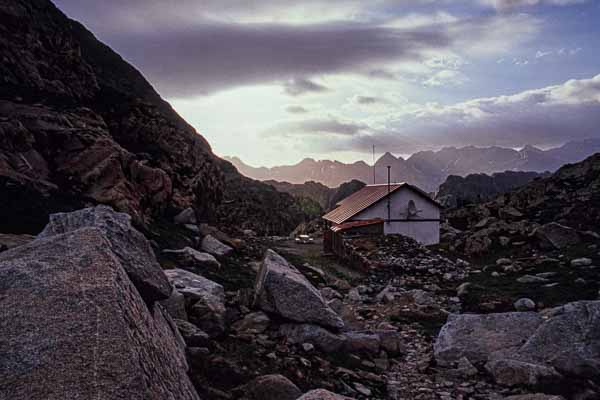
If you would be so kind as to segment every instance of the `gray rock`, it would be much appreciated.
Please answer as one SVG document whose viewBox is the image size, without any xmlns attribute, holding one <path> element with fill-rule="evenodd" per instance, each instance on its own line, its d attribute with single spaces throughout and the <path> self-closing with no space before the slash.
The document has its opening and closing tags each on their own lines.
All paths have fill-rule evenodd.
<svg viewBox="0 0 600 400">
<path fill-rule="evenodd" d="M 87 208 L 69 213 L 52 214 L 48 224 L 37 238 L 44 238 L 73 231 L 85 227 L 94 227 L 100 229 L 105 235 L 109 242 L 110 248 L 120 260 L 129 277 L 147 303 L 151 303 L 157 300 L 167 299 L 170 295 L 172 289 L 169 283 L 156 259 L 150 244 L 142 234 L 131 226 L 131 219 L 128 214 L 116 212 L 109 206 L 100 205 L 92 208 Z"/>
<path fill-rule="evenodd" d="M 47 234 L 28 244 L 0 253 L 1 310 L 0 328 L 1 336 L 0 398 L 40 400 L 85 399 L 199 399 L 187 375 L 188 368 L 182 343 L 172 321 L 157 303 L 149 307 L 144 301 L 126 273 L 123 259 L 113 251 L 113 246 L 102 229 L 87 227 L 60 234 Z M 120 251 L 130 252 L 126 247 L 119 247 Z"/>
<path fill-rule="evenodd" d="M 270 324 L 270 319 L 264 312 L 256 312 L 248 314 L 242 319 L 236 322 L 232 326 L 233 330 L 240 333 L 244 333 L 257 334 L 264 332 L 268 328 Z"/>
<path fill-rule="evenodd" d="M 185 225 L 186 224 L 190 224 L 195 225 L 197 222 L 195 211 L 190 206 L 182 211 L 173 218 L 174 223 L 179 224 Z"/>
<path fill-rule="evenodd" d="M 499 216 L 501 219 L 510 220 L 518 219 L 523 217 L 523 215 L 520 211 L 513 207 L 509 206 L 501 208 L 498 212 Z"/>
<path fill-rule="evenodd" d="M 187 321 L 183 320 L 175 319 L 175 322 L 178 329 L 186 344 L 191 347 L 202 347 L 207 345 L 209 341 L 209 335 L 203 331 L 193 324 Z"/>
<path fill-rule="evenodd" d="M 377 330 L 373 332 L 379 336 L 380 340 L 380 345 L 382 349 L 386 351 L 386 353 L 392 356 L 398 356 L 396 355 L 406 354 L 406 346 L 405 341 L 401 333 L 397 331 L 393 330 Z"/>
<path fill-rule="evenodd" d="M 229 256 L 234 250 L 233 248 L 221 242 L 213 236 L 209 234 L 202 239 L 201 245 L 201 249 L 205 252 L 219 258 L 223 258 Z"/>
<path fill-rule="evenodd" d="M 473 365 L 466 357 L 463 357 L 457 361 L 457 371 L 460 376 L 466 377 L 470 377 L 474 376 L 478 374 L 478 370 Z"/>
<path fill-rule="evenodd" d="M 188 304 L 188 316 L 191 322 L 192 322 L 212 337 L 217 336 L 223 332 L 225 328 L 225 294 L 222 286 L 201 276 L 185 270 L 177 269 L 167 270 L 164 272 L 175 288 L 184 295 Z"/>
<path fill-rule="evenodd" d="M 564 397 L 557 395 L 551 395 L 539 393 L 540 394 L 532 394 L 514 395 L 502 398 L 504 399 L 502 400 L 565 400 Z"/>
<path fill-rule="evenodd" d="M 581 301 L 544 311 L 545 321 L 511 357 L 515 359 L 528 362 L 533 362 L 554 367 L 560 374 L 595 379 L 600 378 L 600 301 Z"/>
<path fill-rule="evenodd" d="M 472 288 L 473 285 L 472 284 L 468 282 L 464 282 L 458 286 L 456 290 L 457 294 L 458 297 L 462 297 L 466 296 L 469 292 L 469 289 Z"/>
<path fill-rule="evenodd" d="M 329 391 L 324 389 L 315 389 L 317 390 L 312 390 L 299 397 L 298 400 L 353 400 L 352 398 L 340 395 Z"/>
<path fill-rule="evenodd" d="M 344 336 L 335 334 L 317 325 L 305 324 L 285 324 L 280 327 L 280 332 L 286 339 L 291 344 L 311 343 L 324 352 L 331 352 L 340 351 L 344 346 L 346 339 Z"/>
<path fill-rule="evenodd" d="M 340 329 L 344 326 L 342 319 L 328 306 L 318 290 L 294 267 L 272 250 L 267 250 L 257 276 L 255 284 L 255 304 L 265 311 L 275 313 L 293 321 L 313 323 Z"/>
<path fill-rule="evenodd" d="M 190 247 L 186 247 L 178 250 L 171 250 L 169 249 L 163 250 L 163 254 L 174 257 L 177 260 L 183 264 L 178 267 L 185 267 L 200 271 L 206 268 L 220 268 L 221 266 L 220 262 L 211 254 L 198 251 Z"/>
<path fill-rule="evenodd" d="M 183 226 L 190 231 L 196 234 L 200 234 L 201 232 L 199 226 L 195 224 L 184 224 Z"/>
<path fill-rule="evenodd" d="M 571 260 L 570 265 L 573 267 L 579 267 L 588 266 L 592 264 L 592 260 L 589 258 L 579 258 Z"/>
<path fill-rule="evenodd" d="M 353 288 L 348 292 L 347 296 L 348 300 L 353 303 L 359 303 L 362 301 L 362 297 L 360 294 L 359 290 L 357 288 Z"/>
<path fill-rule="evenodd" d="M 518 386 L 541 387 L 548 385 L 561 379 L 561 376 L 554 368 L 541 365 L 512 360 L 501 359 L 499 360 L 493 360 L 484 365 L 489 374 L 493 376 L 496 383 L 506 386 Z"/>
<path fill-rule="evenodd" d="M 243 393 L 244 397 L 250 400 L 294 400 L 300 397 L 302 393 L 296 385 L 283 375 L 275 374 L 260 376 L 240 388 L 235 389 Z"/>
<path fill-rule="evenodd" d="M 542 317 L 534 312 L 523 313 L 519 312 L 481 315 L 471 314 L 451 314 L 448 318 L 447 322 L 441 329 L 434 346 L 434 355 L 439 365 L 448 366 L 464 356 L 473 364 L 487 361 L 490 354 L 500 350 L 508 350 L 518 348 L 542 324 Z"/>
<path fill-rule="evenodd" d="M 544 283 L 548 282 L 548 279 L 541 277 L 530 275 L 522 275 L 524 276 L 518 278 L 516 282 L 523 283 Z"/>
<path fill-rule="evenodd" d="M 380 348 L 381 340 L 379 336 L 375 334 L 371 333 L 357 332 L 346 332 L 342 334 L 346 338 L 344 346 L 345 350 L 351 353 L 367 353 L 374 354 L 378 353 Z"/>
<path fill-rule="evenodd" d="M 541 365 L 523 362 L 514 360 L 501 359 L 499 360 L 493 360 L 486 363 L 485 368 L 498 384 L 509 386 L 528 386 L 532 387 L 543 386 L 554 382 L 562 378 L 554 368 L 548 367 Z"/>
<path fill-rule="evenodd" d="M 343 314 L 344 304 L 342 300 L 337 298 L 326 302 L 328 303 L 327 304 L 332 310 L 338 314 Z"/>
<path fill-rule="evenodd" d="M 309 352 L 313 350 L 314 350 L 314 345 L 310 343 L 304 343 L 302 344 L 302 348 L 305 352 Z"/>
<path fill-rule="evenodd" d="M 180 293 L 177 289 L 173 289 L 169 298 L 165 300 L 159 302 L 173 319 L 179 319 L 187 321 L 188 318 L 186 310 L 186 304 L 184 295 Z"/>
<path fill-rule="evenodd" d="M 579 301 L 538 313 L 529 312 L 481 315 L 467 315 L 453 316 L 442 329 L 434 347 L 435 357 L 441 365 L 447 364 L 465 355 L 471 362 L 503 361 L 503 363 L 490 364 L 489 370 L 495 370 L 503 383 L 512 380 L 520 382 L 549 379 L 556 382 L 562 375 L 566 379 L 573 377 L 596 380 L 600 377 L 600 301 Z"/>
<path fill-rule="evenodd" d="M 358 382 L 354 382 L 353 385 L 357 392 L 363 395 L 368 397 L 371 396 L 372 392 L 370 389 Z"/>
<path fill-rule="evenodd" d="M 579 235 L 575 229 L 565 226 L 555 222 L 549 223 L 538 227 L 534 232 L 535 236 L 541 241 L 543 247 L 560 249 L 574 245 L 580 242 L 580 238 Z"/>
<path fill-rule="evenodd" d="M 339 299 L 343 299 L 343 297 L 339 292 L 332 288 L 328 287 L 323 287 L 325 288 L 320 289 L 321 295 L 327 300 Z"/>
<path fill-rule="evenodd" d="M 517 300 L 514 304 L 515 309 L 518 311 L 531 311 L 535 310 L 536 306 L 535 302 L 532 300 L 528 298 L 522 298 Z"/>
</svg>

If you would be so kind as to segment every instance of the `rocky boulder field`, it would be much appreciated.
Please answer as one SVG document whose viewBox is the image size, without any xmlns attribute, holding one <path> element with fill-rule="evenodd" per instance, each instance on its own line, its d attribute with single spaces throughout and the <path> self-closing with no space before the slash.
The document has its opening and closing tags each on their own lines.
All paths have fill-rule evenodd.
<svg viewBox="0 0 600 400">
<path fill-rule="evenodd" d="M 427 248 L 404 236 L 353 239 L 349 244 L 367 267 L 349 274 L 333 267 L 339 261 L 322 254 L 317 245 L 297 245 L 275 237 L 259 237 L 249 230 L 244 237 L 233 238 L 213 227 L 197 226 L 201 237 L 194 245 L 179 249 L 162 248 L 146 239 L 131 224 L 129 215 L 101 206 L 51 216 L 49 225 L 37 237 L 9 235 L 11 249 L 0 252 L 0 273 L 2 277 L 2 307 L 7 312 L 0 329 L 2 362 L 0 392 L 12 398 L 51 399 L 99 395 L 109 398 L 189 399 L 591 399 L 599 397 L 600 301 L 588 299 L 585 291 L 575 292 L 563 302 L 544 303 L 538 298 L 516 298 L 508 287 L 505 296 L 513 301 L 509 307 L 481 304 L 473 310 L 473 301 L 483 299 L 472 282 L 484 273 L 482 265 L 456 257 L 445 249 Z M 594 271 L 598 253 L 587 246 L 584 256 L 558 265 L 558 269 Z M 535 281 L 523 285 L 534 287 L 548 285 Z M 494 266 L 510 265 L 504 260 Z M 179 216 L 178 223 L 190 223 Z"/>
</svg>

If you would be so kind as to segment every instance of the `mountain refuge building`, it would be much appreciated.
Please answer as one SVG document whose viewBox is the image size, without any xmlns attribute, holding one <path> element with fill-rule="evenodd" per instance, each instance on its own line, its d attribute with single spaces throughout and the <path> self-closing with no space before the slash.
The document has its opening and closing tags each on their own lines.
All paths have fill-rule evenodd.
<svg viewBox="0 0 600 400">
<path fill-rule="evenodd" d="M 425 245 L 438 244 L 440 236 L 440 214 L 442 206 L 421 189 L 408 183 L 396 183 L 392 184 L 382 184 L 368 185 L 339 202 L 334 209 L 322 217 L 327 223 L 324 240 L 325 248 L 331 250 L 336 247 L 335 242 L 339 242 L 342 236 L 368 234 L 399 234 L 410 237 Z"/>
</svg>

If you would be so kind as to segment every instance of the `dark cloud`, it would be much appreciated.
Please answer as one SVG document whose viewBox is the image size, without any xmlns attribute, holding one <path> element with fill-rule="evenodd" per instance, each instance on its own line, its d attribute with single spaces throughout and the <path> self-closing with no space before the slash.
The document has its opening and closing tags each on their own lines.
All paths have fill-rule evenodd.
<svg viewBox="0 0 600 400">
<path fill-rule="evenodd" d="M 368 74 L 374 65 L 405 60 L 420 60 L 424 51 L 449 46 L 451 41 L 443 29 L 410 31 L 351 22 L 325 23 L 308 25 L 250 24 L 216 22 L 194 12 L 198 7 L 189 10 L 190 17 L 185 17 L 182 6 L 166 2 L 150 1 L 147 6 L 138 0 L 122 4 L 113 0 L 106 2 L 75 2 L 71 0 L 62 0 L 58 3 L 69 9 L 71 15 L 91 23 L 91 28 L 98 36 L 141 70 L 163 95 L 170 97 L 188 97 L 207 94 L 237 86 L 285 81 L 299 77 L 309 78 L 323 74 L 341 72 L 356 72 Z M 290 88 L 292 93 L 297 92 L 293 84 Z M 301 89 L 303 81 L 299 81 L 298 93 Z M 187 0 L 184 4 L 192 4 Z"/>
<path fill-rule="evenodd" d="M 418 60 L 422 50 L 448 45 L 449 40 L 442 32 L 410 32 L 352 24 L 307 26 L 208 24 L 183 30 L 123 34 L 118 32 L 108 34 L 108 40 L 129 60 L 142 70 L 164 95 L 171 97 L 186 97 L 209 93 L 236 86 L 292 79 L 297 76 L 312 76 L 326 73 L 364 70 L 369 64 L 403 60 Z M 300 93 L 303 81 L 299 81 L 298 91 Z"/>
<path fill-rule="evenodd" d="M 355 103 L 362 105 L 372 105 L 377 104 L 386 103 L 386 100 L 381 98 L 370 96 L 366 96 L 358 95 L 353 98 L 353 99 Z"/>
<path fill-rule="evenodd" d="M 293 96 L 297 96 L 310 93 L 318 93 L 325 92 L 329 90 L 328 88 L 324 86 L 305 78 L 294 78 L 287 81 L 284 85 L 284 92 L 288 95 Z"/>
<path fill-rule="evenodd" d="M 480 0 L 481 3 L 493 6 L 500 10 L 508 10 L 516 8 L 539 5 L 543 4 L 563 6 L 584 3 L 589 0 Z"/>
<path fill-rule="evenodd" d="M 308 112 L 308 111 L 305 107 L 297 105 L 290 105 L 285 108 L 285 109 L 288 113 L 295 114 L 304 114 Z"/>
<path fill-rule="evenodd" d="M 330 135 L 349 136 L 355 136 L 368 129 L 368 126 L 362 123 L 341 121 L 332 117 L 322 118 L 310 119 L 299 121 L 292 121 L 280 123 L 263 132 L 263 136 L 291 137 L 309 135 L 321 137 Z"/>
</svg>

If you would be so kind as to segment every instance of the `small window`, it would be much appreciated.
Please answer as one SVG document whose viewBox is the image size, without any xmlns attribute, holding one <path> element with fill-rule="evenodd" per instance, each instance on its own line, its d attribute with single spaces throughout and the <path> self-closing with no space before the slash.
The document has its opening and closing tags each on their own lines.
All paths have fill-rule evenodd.
<svg viewBox="0 0 600 400">
<path fill-rule="evenodd" d="M 407 219 L 409 219 L 417 216 L 418 212 L 415 202 L 413 200 L 409 200 L 407 210 Z"/>
</svg>

